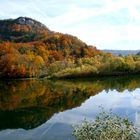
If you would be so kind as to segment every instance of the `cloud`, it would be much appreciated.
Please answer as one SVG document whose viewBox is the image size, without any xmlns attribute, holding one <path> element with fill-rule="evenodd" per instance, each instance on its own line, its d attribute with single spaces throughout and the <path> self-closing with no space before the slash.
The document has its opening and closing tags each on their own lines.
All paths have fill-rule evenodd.
<svg viewBox="0 0 140 140">
<path fill-rule="evenodd" d="M 59 2 L 56 0 L 48 0 L 44 1 L 34 0 L 26 0 L 22 1 L 14 0 L 6 0 L 4 1 L 0 0 L 1 5 L 0 6 L 1 12 L 0 10 L 0 15 L 1 19 L 8 18 L 16 18 L 20 16 L 28 16 L 38 20 L 42 22 L 47 25 L 50 29 L 65 33 L 68 33 L 77 36 L 89 44 L 97 45 L 96 46 L 101 49 L 128 49 L 127 45 L 133 44 L 134 42 L 135 46 L 129 49 L 139 49 L 140 43 L 139 39 L 140 33 L 140 1 L 136 0 L 102 0 L 98 1 L 88 0 L 73 0 L 69 1 L 63 0 L 59 0 Z"/>
</svg>

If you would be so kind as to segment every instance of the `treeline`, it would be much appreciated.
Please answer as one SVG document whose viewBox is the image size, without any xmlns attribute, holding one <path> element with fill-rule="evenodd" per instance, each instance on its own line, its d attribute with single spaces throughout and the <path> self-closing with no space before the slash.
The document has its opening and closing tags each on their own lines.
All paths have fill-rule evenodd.
<svg viewBox="0 0 140 140">
<path fill-rule="evenodd" d="M 86 76 L 84 77 L 95 76 L 99 76 L 118 75 L 126 75 L 140 73 L 140 56 L 136 55 L 122 56 L 113 56 L 110 54 L 101 54 L 93 57 L 87 58 L 89 57 L 80 58 L 73 61 L 58 61 L 52 64 L 50 64 L 49 69 L 49 73 L 50 77 L 57 78 L 66 78 L 81 77 Z"/>
<path fill-rule="evenodd" d="M 57 34 L 51 37 L 40 42 L 39 41 L 27 43 L 17 43 L 5 42 L 0 44 L 0 77 L 18 78 L 27 77 L 39 77 L 60 78 L 64 78 L 83 77 L 109 75 L 114 75 L 131 74 L 140 73 L 140 56 L 138 55 L 118 56 L 114 56 L 110 53 L 105 53 L 98 50 L 94 47 L 90 47 L 85 44 L 82 44 L 79 40 L 76 45 L 77 38 L 73 38 L 73 43 L 70 42 L 72 41 L 71 37 Z M 81 44 L 79 47 L 79 42 Z"/>
</svg>

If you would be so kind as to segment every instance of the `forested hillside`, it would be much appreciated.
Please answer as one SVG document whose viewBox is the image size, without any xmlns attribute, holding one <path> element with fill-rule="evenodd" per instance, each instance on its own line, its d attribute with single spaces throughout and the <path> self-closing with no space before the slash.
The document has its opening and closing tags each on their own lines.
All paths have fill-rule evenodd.
<svg viewBox="0 0 140 140">
<path fill-rule="evenodd" d="M 135 73 L 140 73 L 140 56 L 136 55 L 132 56 L 124 56 L 122 57 L 118 56 L 114 56 L 110 53 L 106 53 L 99 50 L 94 46 L 90 46 L 80 40 L 76 37 L 66 34 L 64 34 L 52 31 L 46 27 L 46 26 L 39 22 L 30 18 L 22 17 L 16 19 L 2 20 L 0 22 L 0 77 L 18 78 L 27 77 L 42 77 L 46 76 L 50 78 L 55 77 L 59 78 L 66 77 L 71 77 L 103 75 L 115 75 Z"/>
<path fill-rule="evenodd" d="M 47 70 L 50 64 L 56 62 L 56 61 L 60 61 L 64 64 L 62 65 L 67 65 L 66 62 L 69 61 L 75 61 L 79 58 L 84 57 L 91 57 L 95 55 L 102 53 L 94 47 L 93 46 L 89 46 L 80 40 L 76 37 L 69 35 L 51 31 L 44 25 L 41 23 L 30 18 L 21 17 L 16 19 L 2 20 L 0 22 L 0 76 L 3 77 L 37 77 L 45 75 L 47 75 Z"/>
</svg>

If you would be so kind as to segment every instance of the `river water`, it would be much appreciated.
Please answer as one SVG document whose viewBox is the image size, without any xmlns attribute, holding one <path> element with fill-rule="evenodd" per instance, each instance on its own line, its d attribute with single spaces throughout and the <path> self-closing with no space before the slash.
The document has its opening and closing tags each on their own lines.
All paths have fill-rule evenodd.
<svg viewBox="0 0 140 140">
<path fill-rule="evenodd" d="M 43 79 L 19 80 L 6 80 L 0 81 L 0 140 L 76 140 L 72 134 L 72 126 L 80 122 L 85 119 L 90 120 L 94 120 L 96 116 L 100 112 L 102 107 L 106 111 L 112 110 L 112 112 L 122 117 L 128 117 L 134 124 L 140 132 L 140 80 L 139 76 L 131 76 L 127 77 L 94 78 L 86 79 L 64 80 L 55 80 L 51 81 Z"/>
</svg>

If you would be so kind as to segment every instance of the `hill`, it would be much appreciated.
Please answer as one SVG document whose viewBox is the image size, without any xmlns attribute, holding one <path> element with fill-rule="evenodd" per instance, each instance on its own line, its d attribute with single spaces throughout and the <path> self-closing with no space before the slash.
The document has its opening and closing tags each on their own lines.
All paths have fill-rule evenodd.
<svg viewBox="0 0 140 140">
<path fill-rule="evenodd" d="M 15 78 L 36 77 L 59 78 L 71 78 L 80 77 L 103 76 L 114 76 L 134 74 L 140 74 L 140 56 L 138 55 L 117 56 L 110 54 L 112 53 L 104 52 L 99 50 L 94 46 L 90 46 L 76 37 L 71 35 L 65 34 L 60 33 L 52 31 L 43 24 L 33 19 L 25 17 L 20 17 L 16 19 L 1 20 L 0 23 L 0 78 Z"/>
<path fill-rule="evenodd" d="M 65 64 L 65 67 L 70 60 L 72 62 L 77 61 L 78 58 L 87 57 L 91 57 L 95 55 L 97 55 L 101 53 L 101 51 L 97 50 L 96 47 L 92 46 L 88 46 L 87 44 L 80 40 L 76 37 L 66 34 L 64 34 L 56 32 L 50 30 L 43 24 L 33 19 L 26 17 L 20 17 L 16 19 L 14 19 L 0 20 L 0 77 L 8 77 L 12 78 L 27 77 L 39 77 L 43 75 L 47 75 L 49 65 L 57 61 L 63 61 L 63 67 Z"/>
</svg>

